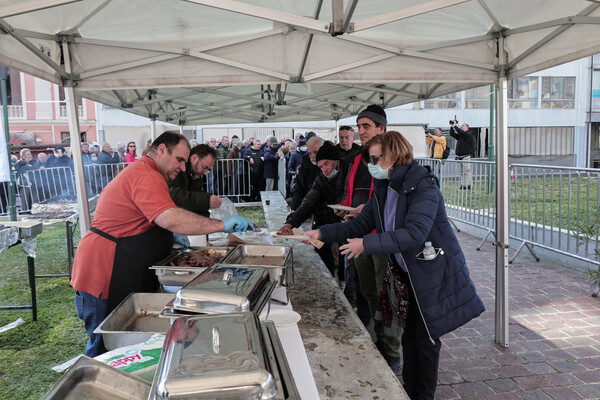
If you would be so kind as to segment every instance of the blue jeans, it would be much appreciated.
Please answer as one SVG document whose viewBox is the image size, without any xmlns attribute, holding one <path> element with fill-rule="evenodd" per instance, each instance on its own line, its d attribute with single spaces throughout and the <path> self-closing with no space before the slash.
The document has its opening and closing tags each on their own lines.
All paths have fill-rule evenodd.
<svg viewBox="0 0 600 400">
<path fill-rule="evenodd" d="M 75 296 L 75 301 L 77 316 L 84 321 L 85 329 L 89 337 L 89 340 L 86 347 L 85 355 L 89 357 L 95 357 L 106 352 L 103 342 L 102 335 L 92 333 L 106 317 L 107 301 L 106 299 L 97 298 L 88 293 L 84 292 L 76 291 Z"/>
</svg>

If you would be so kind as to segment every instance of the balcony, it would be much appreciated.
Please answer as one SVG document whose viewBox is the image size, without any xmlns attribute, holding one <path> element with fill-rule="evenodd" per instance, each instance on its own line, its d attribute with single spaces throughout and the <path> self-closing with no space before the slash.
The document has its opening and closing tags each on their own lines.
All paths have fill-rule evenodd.
<svg viewBox="0 0 600 400">
<path fill-rule="evenodd" d="M 60 105 L 59 108 L 59 118 L 66 118 L 68 117 L 67 106 L 65 105 Z M 81 118 L 83 118 L 83 106 L 77 106 L 78 112 L 78 116 Z"/>
<path fill-rule="evenodd" d="M 22 105 L 9 105 L 7 106 L 8 112 L 8 118 L 11 119 L 24 119 L 24 110 Z"/>
</svg>

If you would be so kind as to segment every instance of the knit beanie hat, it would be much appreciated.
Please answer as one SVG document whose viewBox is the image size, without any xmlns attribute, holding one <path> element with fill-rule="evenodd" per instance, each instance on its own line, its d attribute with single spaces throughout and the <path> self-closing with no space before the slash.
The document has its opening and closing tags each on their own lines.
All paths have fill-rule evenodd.
<svg viewBox="0 0 600 400">
<path fill-rule="evenodd" d="M 339 154 L 337 148 L 329 141 L 325 141 L 318 151 L 316 157 L 316 161 L 325 160 L 339 160 Z"/>
<path fill-rule="evenodd" d="M 383 125 L 387 128 L 387 117 L 385 112 L 383 108 L 377 105 L 372 104 L 358 114 L 357 121 L 362 118 L 367 118 L 371 120 L 376 123 Z"/>
</svg>

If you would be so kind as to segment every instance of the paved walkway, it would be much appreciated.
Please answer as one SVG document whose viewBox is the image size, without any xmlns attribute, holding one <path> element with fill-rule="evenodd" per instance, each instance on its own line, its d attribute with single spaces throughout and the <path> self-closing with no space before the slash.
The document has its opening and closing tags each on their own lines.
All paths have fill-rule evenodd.
<svg viewBox="0 0 600 400">
<path fill-rule="evenodd" d="M 487 310 L 482 316 L 442 338 L 442 347 L 436 400 L 461 399 L 509 400 L 514 399 L 541 400 L 600 399 L 600 298 L 591 298 L 586 273 L 557 265 L 545 260 L 538 262 L 524 252 L 509 266 L 509 312 L 510 316 L 509 347 L 503 348 L 494 343 L 495 248 L 488 241 L 479 252 L 475 250 L 480 239 L 460 232 L 458 236 L 469 266 L 472 278 Z"/>
</svg>

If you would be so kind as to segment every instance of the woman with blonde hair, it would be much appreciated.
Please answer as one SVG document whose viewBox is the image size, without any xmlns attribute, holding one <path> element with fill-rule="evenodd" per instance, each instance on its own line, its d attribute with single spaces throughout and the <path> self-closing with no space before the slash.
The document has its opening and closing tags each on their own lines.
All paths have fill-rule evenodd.
<svg viewBox="0 0 600 400">
<path fill-rule="evenodd" d="M 436 388 L 441 336 L 461 326 L 482 313 L 485 309 L 469 276 L 465 258 L 445 212 L 444 202 L 436 176 L 413 160 L 412 146 L 399 132 L 389 131 L 371 138 L 362 149 L 362 158 L 373 177 L 373 195 L 356 218 L 342 223 L 326 225 L 307 233 L 310 237 L 327 242 L 342 242 L 347 239 L 349 243 L 339 248 L 350 258 L 363 254 L 387 254 L 389 267 L 380 292 L 375 318 L 383 322 L 385 335 L 396 336 L 401 326 L 405 326 L 402 338 L 403 360 L 402 374 L 405 390 L 411 399 L 433 399 Z"/>
</svg>

